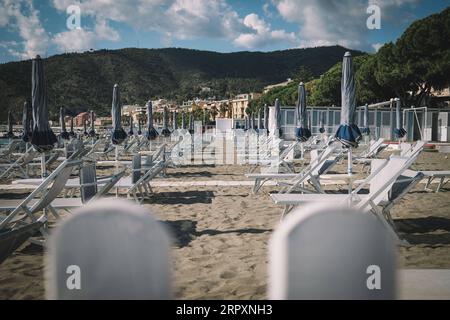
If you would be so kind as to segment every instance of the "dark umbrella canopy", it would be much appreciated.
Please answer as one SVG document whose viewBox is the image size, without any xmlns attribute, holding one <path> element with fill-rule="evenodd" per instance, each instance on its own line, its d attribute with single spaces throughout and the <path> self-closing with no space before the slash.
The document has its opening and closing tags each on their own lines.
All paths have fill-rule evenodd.
<svg viewBox="0 0 450 320">
<path fill-rule="evenodd" d="M 133 118 L 130 114 L 129 127 L 128 136 L 132 136 L 134 135 L 134 131 L 133 129 L 134 125 L 133 120 Z"/>
<path fill-rule="evenodd" d="M 152 102 L 150 101 L 148 101 L 146 105 L 147 109 L 147 132 L 146 136 L 148 140 L 154 140 L 158 136 L 158 132 L 156 130 L 153 125 L 153 119 Z"/>
<path fill-rule="evenodd" d="M 297 140 L 304 142 L 308 140 L 311 136 L 311 132 L 308 125 L 308 116 L 306 106 L 306 91 L 303 82 L 301 82 L 298 87 L 298 98 L 295 113 L 296 128 L 295 132 Z"/>
<path fill-rule="evenodd" d="M 369 123 L 368 125 L 369 113 L 369 108 L 368 104 L 365 104 L 364 109 L 363 120 L 363 124 L 362 133 L 366 135 L 368 135 L 370 134 Z"/>
<path fill-rule="evenodd" d="M 275 117 L 275 129 L 277 134 L 281 135 L 281 107 L 280 102 L 278 98 L 276 98 L 275 103 L 274 109 L 275 113 L 274 115 Z"/>
<path fill-rule="evenodd" d="M 194 117 L 192 111 L 189 116 L 189 131 L 191 134 L 194 133 Z"/>
<path fill-rule="evenodd" d="M 83 118 L 83 135 L 88 136 L 87 125 L 87 119 L 85 118 Z"/>
<path fill-rule="evenodd" d="M 73 137 L 75 137 L 74 126 L 74 119 L 75 118 L 71 117 L 70 124 L 70 128 L 69 135 Z"/>
<path fill-rule="evenodd" d="M 21 139 L 25 142 L 29 142 L 31 141 L 32 131 L 32 113 L 31 104 L 27 101 L 25 102 L 24 102 L 22 119 L 22 123 L 23 129 Z"/>
<path fill-rule="evenodd" d="M 325 127 L 324 129 L 325 123 L 325 111 L 320 111 L 319 120 L 319 131 L 320 133 L 324 133 L 325 131 Z"/>
<path fill-rule="evenodd" d="M 7 124 L 8 130 L 5 136 L 7 138 L 14 138 L 13 127 L 13 118 L 11 110 L 9 110 L 8 113 Z"/>
<path fill-rule="evenodd" d="M 396 128 L 394 131 L 395 135 L 399 138 L 403 138 L 406 134 L 407 133 L 405 129 L 403 127 L 403 122 L 401 108 L 401 100 L 397 98 L 396 101 Z"/>
<path fill-rule="evenodd" d="M 356 100 L 355 83 L 351 52 L 346 52 L 343 59 L 341 86 L 341 124 L 336 133 L 336 138 L 347 148 L 355 148 L 358 146 L 358 142 L 361 138 L 361 133 L 358 127 L 354 122 L 356 110 Z"/>
<path fill-rule="evenodd" d="M 70 136 L 66 129 L 65 118 L 65 109 L 62 105 L 60 108 L 60 120 L 59 118 L 60 124 L 60 128 L 61 130 L 60 137 L 65 140 L 69 140 L 70 138 Z"/>
<path fill-rule="evenodd" d="M 137 133 L 138 135 L 142 135 L 141 120 L 142 119 L 138 118 L 138 129 Z"/>
<path fill-rule="evenodd" d="M 264 107 L 264 129 L 268 130 L 269 116 L 269 108 L 267 104 L 265 104 Z"/>
<path fill-rule="evenodd" d="M 113 89 L 112 106 L 111 112 L 112 118 L 112 126 L 113 124 L 111 140 L 114 145 L 120 144 L 126 139 L 127 135 L 122 127 L 121 120 L 121 108 L 122 108 L 120 100 L 120 95 L 119 88 L 118 84 L 115 84 Z"/>
<path fill-rule="evenodd" d="M 90 111 L 90 127 L 89 136 L 91 137 L 95 137 L 96 133 L 95 130 L 95 116 L 94 111 Z"/>
<path fill-rule="evenodd" d="M 178 128 L 178 115 L 177 111 L 174 111 L 173 116 L 173 130 L 177 130 Z"/>
<path fill-rule="evenodd" d="M 38 152 L 45 152 L 53 149 L 57 139 L 50 127 L 48 117 L 47 95 L 42 59 L 38 56 L 32 61 L 32 104 L 33 122 L 34 124 L 31 143 Z"/>
<path fill-rule="evenodd" d="M 167 137 L 170 136 L 171 133 L 169 129 L 168 130 L 168 126 L 169 118 L 168 111 L 167 107 L 164 107 L 163 112 L 163 126 L 161 134 Z"/>
<path fill-rule="evenodd" d="M 185 112 L 182 112 L 182 121 L 181 123 L 182 129 L 186 129 L 187 128 L 186 125 L 187 127 L 186 122 L 186 116 Z"/>
</svg>

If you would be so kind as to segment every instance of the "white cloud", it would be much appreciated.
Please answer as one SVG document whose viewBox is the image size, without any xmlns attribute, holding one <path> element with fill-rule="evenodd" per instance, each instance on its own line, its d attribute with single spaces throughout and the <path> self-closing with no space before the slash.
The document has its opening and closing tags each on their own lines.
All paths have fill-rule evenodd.
<svg viewBox="0 0 450 320">
<path fill-rule="evenodd" d="M 13 30 L 17 31 L 22 40 L 21 42 L 22 50 L 9 48 L 8 52 L 13 55 L 23 59 L 32 58 L 39 54 L 40 55 L 44 55 L 47 51 L 49 44 L 49 37 L 47 33 L 40 22 L 39 15 L 39 11 L 35 9 L 31 0 L 13 1 L 15 0 L 4 0 L 0 2 L 0 26 L 6 25 Z"/>
<path fill-rule="evenodd" d="M 369 4 L 376 4 L 380 6 L 382 20 L 393 15 L 393 10 L 404 5 L 415 4 L 421 0 L 342 0 L 338 1 L 320 0 L 272 0 L 273 4 L 277 9 L 282 18 L 289 22 L 296 23 L 299 25 L 300 34 L 299 35 L 301 47 L 329 45 L 337 44 L 351 48 L 366 49 L 372 46 L 368 42 L 370 30 L 366 26 L 366 21 L 368 17 L 366 10 Z"/>
<path fill-rule="evenodd" d="M 85 51 L 95 47 L 96 40 L 96 36 L 94 32 L 84 29 L 75 29 L 67 31 L 58 33 L 54 36 L 52 40 L 56 45 L 59 51 L 64 52 L 76 52 Z"/>
<path fill-rule="evenodd" d="M 250 49 L 255 48 L 259 48 L 264 47 L 270 44 L 278 43 L 283 42 L 293 43 L 297 40 L 294 33 L 288 33 L 283 30 L 271 30 L 271 26 L 263 20 L 256 14 L 253 13 L 248 15 L 244 19 L 244 25 L 253 30 L 253 33 L 244 33 L 239 35 L 234 41 L 235 45 L 246 48 Z"/>
<path fill-rule="evenodd" d="M 294 35 L 281 30 L 267 30 L 271 27 L 262 20 L 254 23 L 247 19 L 247 24 L 225 0 L 133 0 L 117 2 L 112 0 L 87 0 L 78 4 L 81 9 L 82 16 L 89 16 L 106 20 L 121 22 L 142 30 L 157 31 L 164 35 L 164 43 L 171 43 L 173 39 L 182 40 L 200 38 L 215 38 L 231 40 L 238 47 L 253 48 L 266 45 L 271 41 L 277 42 L 284 41 L 292 41 Z M 68 5 L 73 4 L 73 0 L 53 0 L 54 7 L 61 11 L 65 11 Z M 262 22 L 265 30 L 253 28 Z"/>
</svg>

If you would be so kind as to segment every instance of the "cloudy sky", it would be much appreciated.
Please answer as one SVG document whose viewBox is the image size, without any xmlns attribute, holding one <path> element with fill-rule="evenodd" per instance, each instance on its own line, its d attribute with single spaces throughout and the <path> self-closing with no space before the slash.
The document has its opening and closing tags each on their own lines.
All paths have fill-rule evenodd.
<svg viewBox="0 0 450 320">
<path fill-rule="evenodd" d="M 180 47 L 227 52 L 248 50 L 263 51 L 339 44 L 350 48 L 373 52 L 385 42 L 395 41 L 413 21 L 440 11 L 450 5 L 450 0 L 83 0 L 0 0 L 0 62 L 28 59 L 38 54 L 45 56 L 66 52 L 79 52 L 93 49 L 135 47 L 145 48 Z M 370 30 L 367 26 L 367 9 L 377 4 L 381 14 L 381 28 Z M 66 21 L 71 17 L 66 11 L 72 4 L 80 8 L 80 29 L 73 29 L 75 19 L 69 19 L 69 28 Z"/>
</svg>

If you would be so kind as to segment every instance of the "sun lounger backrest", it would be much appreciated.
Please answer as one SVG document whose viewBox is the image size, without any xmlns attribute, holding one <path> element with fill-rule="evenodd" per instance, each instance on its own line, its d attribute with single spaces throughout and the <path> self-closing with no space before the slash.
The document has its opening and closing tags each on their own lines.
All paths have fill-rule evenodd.
<svg viewBox="0 0 450 320">
<path fill-rule="evenodd" d="M 95 201 L 81 208 L 55 228 L 48 241 L 48 251 L 46 255 L 47 268 L 45 276 L 46 282 L 46 294 L 48 299 L 66 299 L 70 300 L 83 299 L 90 300 L 107 299 L 168 299 L 172 298 L 170 280 L 170 238 L 160 222 L 153 218 L 147 209 L 124 200 L 108 200 Z"/>
<path fill-rule="evenodd" d="M 64 188 L 69 178 L 76 166 L 80 164 L 77 160 L 73 162 L 69 162 L 65 164 L 65 165 L 54 178 L 52 185 L 51 185 L 35 205 L 32 207 L 31 212 L 33 213 L 41 210 L 48 206 L 60 193 Z"/>
<path fill-rule="evenodd" d="M 314 204 L 303 206 L 286 217 L 273 233 L 269 243 L 269 286 L 268 299 L 284 299 L 395 299 L 395 274 L 396 252 L 394 241 L 384 226 L 372 215 L 366 215 L 348 208 L 342 208 L 335 205 Z"/>
<path fill-rule="evenodd" d="M 80 185 L 82 202 L 85 203 L 94 197 L 97 193 L 97 187 L 96 168 L 95 163 L 87 163 L 81 168 L 80 173 Z"/>
<path fill-rule="evenodd" d="M 141 175 L 141 155 L 139 154 L 135 154 L 132 159 L 132 183 L 135 183 L 140 179 Z"/>
<path fill-rule="evenodd" d="M 388 197 L 389 202 L 395 202 L 400 199 L 417 185 L 418 182 L 423 179 L 424 175 L 423 173 L 410 170 L 407 170 L 400 175 L 392 186 L 389 192 Z"/>
<path fill-rule="evenodd" d="M 122 171 L 114 175 L 101 187 L 93 198 L 94 199 L 98 199 L 104 196 L 109 193 L 109 192 L 119 181 L 125 174 L 125 170 L 122 170 Z"/>
<path fill-rule="evenodd" d="M 398 157 L 392 156 L 389 160 L 387 164 L 371 179 L 369 188 L 371 196 L 371 200 L 376 204 L 388 197 L 388 193 L 395 181 L 398 176 L 407 169 L 406 165 L 409 159 L 405 157 Z M 386 160 L 373 159 L 372 164 L 375 167 L 371 170 L 375 170 L 381 164 Z M 390 180 L 391 182 L 387 184 Z"/>
</svg>

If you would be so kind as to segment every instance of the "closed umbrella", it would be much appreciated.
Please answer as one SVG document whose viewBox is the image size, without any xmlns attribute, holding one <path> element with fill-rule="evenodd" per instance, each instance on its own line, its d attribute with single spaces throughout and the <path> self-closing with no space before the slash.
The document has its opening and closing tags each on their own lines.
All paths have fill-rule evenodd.
<svg viewBox="0 0 450 320">
<path fill-rule="evenodd" d="M 29 101 L 25 101 L 23 107 L 22 123 L 23 129 L 21 139 L 25 142 L 27 143 L 31 141 L 32 131 L 32 112 L 31 105 Z"/>
<path fill-rule="evenodd" d="M 60 108 L 60 120 L 59 118 L 60 124 L 60 128 L 61 130 L 60 137 L 65 140 L 69 140 L 70 138 L 70 136 L 66 129 L 65 118 L 65 109 L 62 105 Z"/>
<path fill-rule="evenodd" d="M 186 129 L 187 128 L 186 119 L 186 115 L 184 111 L 182 113 L 182 124 L 181 122 L 182 129 Z"/>
<path fill-rule="evenodd" d="M 146 105 L 147 109 L 147 132 L 146 136 L 148 140 L 154 140 L 158 136 L 158 132 L 156 130 L 153 125 L 153 119 L 152 102 L 149 100 Z"/>
<path fill-rule="evenodd" d="M 250 127 L 253 131 L 255 128 L 255 112 L 252 112 L 250 116 Z"/>
<path fill-rule="evenodd" d="M 279 137 L 282 133 L 281 132 L 281 107 L 280 102 L 278 98 L 276 98 L 275 103 L 274 109 L 275 113 L 274 115 L 275 117 L 275 130 L 274 134 Z"/>
<path fill-rule="evenodd" d="M 129 123 L 129 127 L 128 136 L 132 136 L 134 135 L 134 131 L 133 129 L 134 125 L 133 120 L 133 118 L 130 114 Z"/>
<path fill-rule="evenodd" d="M 352 61 L 352 57 L 350 52 L 346 52 L 343 59 L 341 86 L 341 124 L 336 133 L 335 136 L 342 144 L 344 148 L 348 148 L 348 173 L 352 175 L 352 148 L 358 147 L 358 142 L 361 138 L 361 133 L 358 127 L 355 123 L 356 103 L 356 97 L 355 82 Z"/>
<path fill-rule="evenodd" d="M 168 126 L 169 118 L 168 111 L 167 107 L 164 107 L 163 112 L 163 126 L 161 134 L 167 137 L 170 136 L 171 133 L 169 129 L 168 130 Z"/>
<path fill-rule="evenodd" d="M 194 132 L 194 117 L 192 111 L 189 116 L 189 131 L 192 135 Z"/>
<path fill-rule="evenodd" d="M 324 124 L 325 126 L 325 111 L 320 111 L 319 118 L 319 131 L 320 133 L 324 133 L 325 131 Z"/>
<path fill-rule="evenodd" d="M 142 119 L 138 118 L 138 129 L 137 133 L 138 135 L 142 135 L 142 133 L 141 120 Z"/>
<path fill-rule="evenodd" d="M 244 130 L 248 130 L 249 128 L 249 119 L 248 115 L 245 115 L 244 120 Z"/>
<path fill-rule="evenodd" d="M 269 128 L 268 122 L 269 124 L 269 108 L 267 104 L 265 104 L 264 107 L 264 129 L 266 129 L 267 133 Z"/>
<path fill-rule="evenodd" d="M 297 140 L 304 142 L 308 140 L 311 136 L 311 132 L 308 125 L 308 116 L 306 106 L 306 91 L 303 82 L 301 82 L 298 87 L 298 97 L 297 104 L 295 110 L 295 114 L 296 128 L 295 132 Z"/>
<path fill-rule="evenodd" d="M 403 127 L 402 115 L 401 108 L 401 100 L 397 98 L 396 101 L 396 128 L 394 131 L 395 134 L 399 139 L 404 137 L 405 136 L 407 132 L 406 131 Z"/>
<path fill-rule="evenodd" d="M 33 129 L 31 143 L 34 149 L 41 153 L 41 171 L 43 179 L 46 175 L 45 158 L 45 152 L 51 151 L 57 141 L 57 139 L 50 126 L 48 116 L 47 96 L 43 64 L 39 54 L 32 62 L 32 103 L 33 125 Z"/>
<path fill-rule="evenodd" d="M 178 128 L 178 115 L 177 111 L 174 111 L 173 116 L 173 130 L 177 130 Z"/>
<path fill-rule="evenodd" d="M 122 143 L 126 139 L 127 135 L 122 127 L 121 120 L 121 108 L 122 108 L 120 100 L 120 95 L 119 88 L 118 84 L 115 84 L 113 89 L 112 106 L 111 112 L 112 118 L 112 126 L 113 124 L 111 140 L 114 145 L 118 145 Z"/>
<path fill-rule="evenodd" d="M 87 120 L 84 116 L 83 119 L 83 134 L 84 136 L 88 136 L 87 125 Z"/>
<path fill-rule="evenodd" d="M 368 125 L 369 111 L 369 107 L 367 103 L 366 103 L 364 107 L 363 121 L 363 125 L 362 132 L 363 134 L 368 135 L 370 134 L 369 123 Z"/>
<path fill-rule="evenodd" d="M 75 137 L 74 126 L 74 119 L 75 118 L 71 117 L 70 122 L 70 128 L 69 135 L 73 137 Z"/>
<path fill-rule="evenodd" d="M 13 127 L 13 118 L 11 110 L 9 110 L 8 113 L 7 123 L 8 131 L 5 136 L 7 138 L 14 138 Z"/>
<path fill-rule="evenodd" d="M 262 130 L 263 128 L 263 111 L 264 111 L 262 107 L 260 107 L 258 111 L 258 130 Z"/>
<path fill-rule="evenodd" d="M 89 136 L 91 137 L 95 137 L 96 133 L 95 130 L 95 116 L 94 111 L 90 111 L 90 127 Z"/>
</svg>

